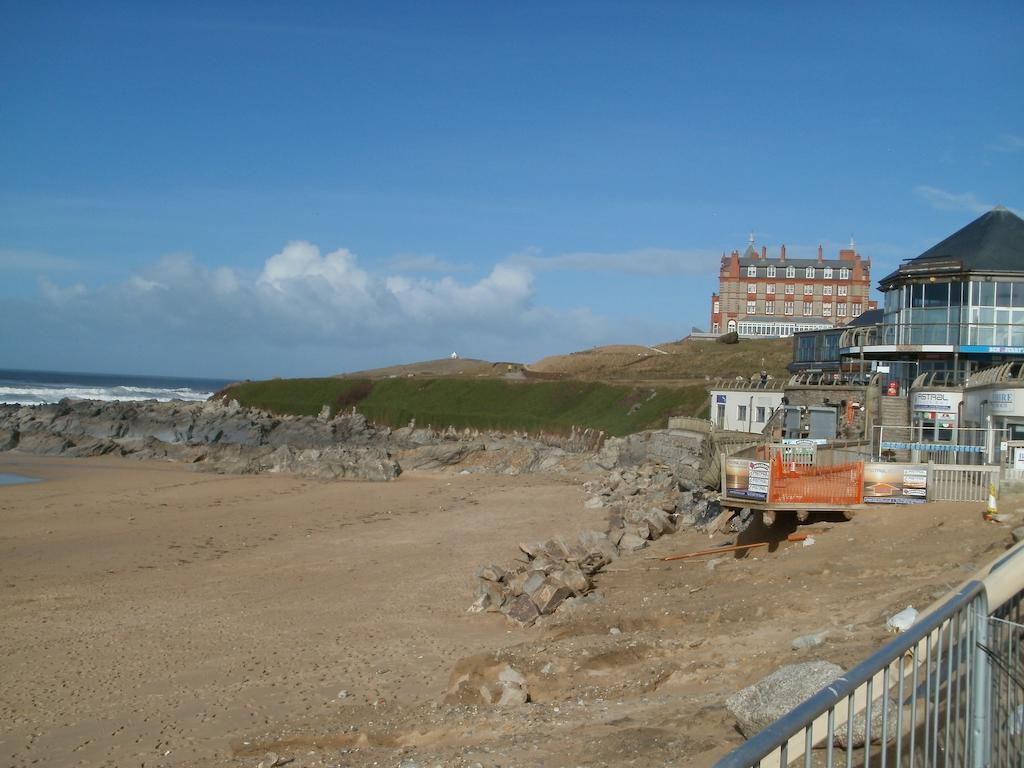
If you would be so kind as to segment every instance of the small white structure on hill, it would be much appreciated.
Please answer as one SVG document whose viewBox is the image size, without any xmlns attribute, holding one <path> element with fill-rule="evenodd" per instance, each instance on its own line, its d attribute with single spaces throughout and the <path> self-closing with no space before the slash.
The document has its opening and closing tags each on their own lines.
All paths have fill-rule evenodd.
<svg viewBox="0 0 1024 768">
<path fill-rule="evenodd" d="M 450 359 L 454 360 L 459 359 L 459 356 L 457 352 L 452 352 L 450 356 Z"/>
<path fill-rule="evenodd" d="M 709 387 L 710 401 L 710 419 L 718 429 L 754 433 L 761 433 L 765 426 L 777 409 L 783 405 L 783 392 L 784 380 L 770 378 L 763 381 L 759 379 L 751 381 L 742 378 L 737 380 L 726 380 L 717 382 Z"/>
</svg>

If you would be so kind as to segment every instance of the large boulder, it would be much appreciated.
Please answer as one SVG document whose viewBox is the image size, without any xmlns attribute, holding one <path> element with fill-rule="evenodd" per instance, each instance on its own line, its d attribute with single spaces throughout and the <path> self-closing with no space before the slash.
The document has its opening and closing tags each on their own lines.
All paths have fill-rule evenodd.
<svg viewBox="0 0 1024 768">
<path fill-rule="evenodd" d="M 843 668 L 830 662 L 818 660 L 785 666 L 750 686 L 730 696 L 726 701 L 727 708 L 736 719 L 739 727 L 745 737 L 750 738 L 832 683 L 844 673 Z M 882 698 L 873 702 L 872 721 L 872 743 L 880 743 L 882 723 Z M 853 735 L 853 747 L 863 747 L 865 742 L 865 718 L 863 713 L 854 720 Z M 897 703 L 891 699 L 889 709 L 889 720 L 888 733 L 890 740 L 895 738 Z M 833 741 L 836 746 L 846 747 L 846 727 L 837 727 Z"/>
</svg>

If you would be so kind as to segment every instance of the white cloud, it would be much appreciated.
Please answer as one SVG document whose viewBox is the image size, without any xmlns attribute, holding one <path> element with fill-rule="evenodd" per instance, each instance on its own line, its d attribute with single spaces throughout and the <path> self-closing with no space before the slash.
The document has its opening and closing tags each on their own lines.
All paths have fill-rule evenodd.
<svg viewBox="0 0 1024 768">
<path fill-rule="evenodd" d="M 997 142 L 989 147 L 995 151 L 1009 153 L 1024 152 L 1024 136 L 1009 134 L 1003 134 Z"/>
<path fill-rule="evenodd" d="M 465 271 L 466 267 L 451 261 L 443 259 L 431 254 L 399 254 L 388 261 L 389 269 L 399 272 L 411 272 L 422 273 L 427 272 L 448 273 Z"/>
<path fill-rule="evenodd" d="M 692 249 L 686 250 L 659 248 L 645 248 L 619 252 L 571 252 L 553 256 L 544 256 L 535 248 L 513 258 L 513 262 L 540 271 L 622 272 L 632 274 L 662 276 L 699 274 L 704 276 L 708 271 L 708 264 L 716 265 L 721 254 L 715 251 Z"/>
<path fill-rule="evenodd" d="M 926 185 L 919 185 L 914 190 L 916 194 L 932 207 L 939 210 L 952 211 L 962 211 L 980 215 L 995 207 L 994 204 L 979 200 L 974 192 L 954 193 Z"/>
<path fill-rule="evenodd" d="M 520 360 L 651 334 L 654 340 L 669 336 L 665 329 L 600 317 L 585 309 L 557 309 L 535 305 L 534 271 L 520 262 L 499 263 L 478 279 L 400 274 L 377 275 L 363 268 L 355 254 L 342 248 L 324 254 L 312 242 L 291 242 L 252 271 L 204 265 L 187 254 L 172 254 L 119 281 L 87 289 L 81 285 L 60 286 L 48 280 L 40 280 L 40 297 L 0 307 L 0 326 L 18 316 L 29 332 L 8 342 L 9 351 L 36 361 L 46 350 L 58 363 L 37 362 L 38 367 L 149 371 L 265 376 L 336 372 L 446 355 L 454 348 L 465 356 Z"/>
</svg>

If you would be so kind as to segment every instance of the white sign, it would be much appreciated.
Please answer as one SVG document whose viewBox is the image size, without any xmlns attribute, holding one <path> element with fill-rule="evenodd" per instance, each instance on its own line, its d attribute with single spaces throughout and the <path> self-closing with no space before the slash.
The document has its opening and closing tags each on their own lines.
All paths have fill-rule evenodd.
<svg viewBox="0 0 1024 768">
<path fill-rule="evenodd" d="M 1024 447 L 1016 447 L 1014 450 L 1014 457 L 1013 468 L 1016 470 L 1024 471 Z"/>
<path fill-rule="evenodd" d="M 1012 412 L 1014 409 L 1014 390 L 998 390 L 992 392 L 989 397 L 989 407 L 992 412 Z"/>
<path fill-rule="evenodd" d="M 922 391 L 914 393 L 912 401 L 912 409 L 920 411 L 951 411 L 955 410 L 957 403 L 954 402 L 954 398 L 949 392 L 932 392 Z"/>
</svg>

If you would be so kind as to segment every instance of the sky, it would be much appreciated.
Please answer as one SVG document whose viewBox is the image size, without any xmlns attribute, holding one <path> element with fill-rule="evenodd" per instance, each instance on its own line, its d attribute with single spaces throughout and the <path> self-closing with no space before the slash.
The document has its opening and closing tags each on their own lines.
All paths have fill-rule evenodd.
<svg viewBox="0 0 1024 768">
<path fill-rule="evenodd" d="M 68 3 L 0 1 L 0 363 L 0 367 L 230 378 L 323 375 L 448 356 L 525 361 L 608 343 L 658 344 L 707 327 L 720 254 L 745 247 L 750 233 L 772 253 L 812 256 L 820 243 L 832 257 L 853 238 L 876 280 L 996 205 L 1024 211 L 1024 3 L 999 3 L 520 2 Z"/>
</svg>

